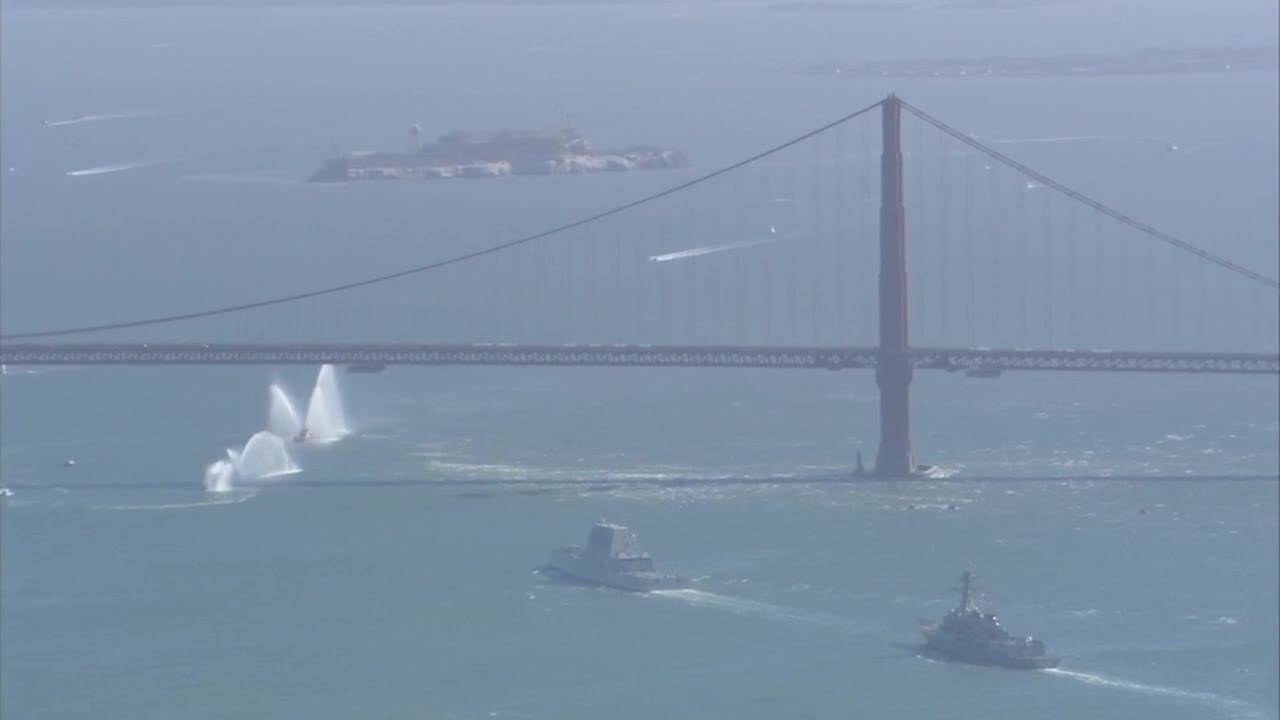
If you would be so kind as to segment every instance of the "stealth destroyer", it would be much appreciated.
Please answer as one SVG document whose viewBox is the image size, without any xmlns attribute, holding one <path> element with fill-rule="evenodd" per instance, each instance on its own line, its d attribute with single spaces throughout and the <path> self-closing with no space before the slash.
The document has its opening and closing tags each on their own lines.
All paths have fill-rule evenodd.
<svg viewBox="0 0 1280 720">
<path fill-rule="evenodd" d="M 592 527 L 585 547 L 567 546 L 556 549 L 551 556 L 546 568 L 575 580 L 635 592 L 688 588 L 691 582 L 686 578 L 657 572 L 650 554 L 640 551 L 634 532 L 629 528 L 601 521 Z"/>
</svg>

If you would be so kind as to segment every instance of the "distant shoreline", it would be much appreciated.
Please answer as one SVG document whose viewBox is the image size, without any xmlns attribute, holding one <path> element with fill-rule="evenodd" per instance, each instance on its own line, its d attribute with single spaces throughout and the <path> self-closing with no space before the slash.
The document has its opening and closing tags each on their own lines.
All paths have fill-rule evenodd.
<svg viewBox="0 0 1280 720">
<path fill-rule="evenodd" d="M 93 9 L 276 9 L 333 7 L 366 8 L 388 7 L 551 6 L 641 7 L 688 6 L 680 0 L 373 0 L 369 3 L 358 0 L 0 0 L 0 9 Z M 783 0 L 699 0 L 703 6 L 731 6 L 769 11 L 802 12 L 944 9 L 1015 9 L 1070 4 L 1075 0 Z"/>
<path fill-rule="evenodd" d="M 800 69 L 804 74 L 862 79 L 903 79 L 1021 77 L 1085 77 L 1096 76 L 1255 72 L 1280 70 L 1280 48 L 1273 47 L 1157 48 L 1122 54 L 1100 55 L 1071 55 L 1016 57 L 991 57 L 843 62 L 827 62 Z"/>
</svg>

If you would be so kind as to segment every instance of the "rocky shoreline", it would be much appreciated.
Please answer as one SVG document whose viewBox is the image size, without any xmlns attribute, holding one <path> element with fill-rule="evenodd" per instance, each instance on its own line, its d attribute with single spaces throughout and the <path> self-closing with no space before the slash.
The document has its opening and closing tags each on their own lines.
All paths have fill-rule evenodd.
<svg viewBox="0 0 1280 720">
<path fill-rule="evenodd" d="M 497 178 L 514 175 L 558 175 L 680 168 L 688 164 L 681 151 L 668 148 L 641 146 L 623 150 L 596 150 L 582 137 L 567 129 L 557 132 L 502 131 L 495 133 L 451 133 L 430 144 L 415 144 L 412 150 L 403 153 L 373 152 L 353 153 L 330 159 L 309 179 L 314 182 L 343 182 L 373 180 Z M 411 132 L 421 132 L 417 125 Z"/>
</svg>

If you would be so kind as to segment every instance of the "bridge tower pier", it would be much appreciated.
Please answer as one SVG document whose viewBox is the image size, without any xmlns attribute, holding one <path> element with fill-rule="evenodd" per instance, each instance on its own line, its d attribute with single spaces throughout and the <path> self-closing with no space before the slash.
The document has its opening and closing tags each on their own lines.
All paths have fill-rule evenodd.
<svg viewBox="0 0 1280 720">
<path fill-rule="evenodd" d="M 879 301 L 879 341 L 876 374 L 876 381 L 879 388 L 880 438 L 874 469 L 874 475 L 885 477 L 907 477 L 917 471 L 911 444 L 909 390 L 914 370 L 908 354 L 908 288 L 906 266 L 906 216 L 904 202 L 903 161 L 901 137 L 901 101 L 892 93 L 882 103 L 882 130 L 883 134 L 881 178 Z"/>
</svg>

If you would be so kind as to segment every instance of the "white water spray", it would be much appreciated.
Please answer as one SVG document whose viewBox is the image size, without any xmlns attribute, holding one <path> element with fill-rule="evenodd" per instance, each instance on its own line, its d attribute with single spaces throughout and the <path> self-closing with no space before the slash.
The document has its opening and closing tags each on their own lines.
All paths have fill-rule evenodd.
<svg viewBox="0 0 1280 720">
<path fill-rule="evenodd" d="M 270 432 L 262 431 L 253 435 L 241 450 L 227 448 L 227 459 L 217 460 L 206 467 L 203 479 L 204 488 L 208 493 L 223 494 L 232 492 L 239 481 L 263 479 L 300 472 L 300 469 L 290 456 L 283 440 Z"/>
<path fill-rule="evenodd" d="M 305 441 L 321 443 L 335 442 L 351 432 L 346 423 L 341 394 L 338 385 L 334 366 L 326 364 L 321 367 L 307 405 L 305 415 L 301 415 L 287 392 L 278 384 L 271 385 L 269 394 L 268 429 L 277 436 L 289 442 L 297 441 L 302 431 L 306 431 Z"/>
<path fill-rule="evenodd" d="M 204 475 L 204 486 L 207 492 L 214 493 L 226 493 L 232 491 L 235 472 L 235 466 L 229 460 L 218 460 L 206 467 Z"/>
<path fill-rule="evenodd" d="M 313 439 L 318 442 L 333 442 L 349 434 L 334 366 L 327 364 L 321 367 L 309 401 L 305 422 L 305 426 L 312 434 Z"/>
<path fill-rule="evenodd" d="M 235 478 L 248 480 L 263 479 L 300 472 L 300 469 L 289 454 L 282 438 L 270 432 L 261 431 L 252 436 L 241 451 L 228 450 L 228 456 L 235 470 Z"/>
<path fill-rule="evenodd" d="M 268 430 L 280 437 L 291 440 L 296 437 L 303 426 L 302 419 L 285 390 L 277 384 L 272 384 L 270 388 L 270 395 L 268 413 Z"/>
</svg>

